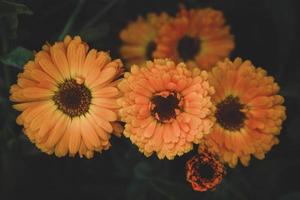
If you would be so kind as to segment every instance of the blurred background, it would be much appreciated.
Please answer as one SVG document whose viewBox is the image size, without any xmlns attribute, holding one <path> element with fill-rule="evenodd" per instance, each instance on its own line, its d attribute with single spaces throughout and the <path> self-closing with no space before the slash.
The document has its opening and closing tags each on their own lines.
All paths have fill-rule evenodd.
<svg viewBox="0 0 300 200">
<path fill-rule="evenodd" d="M 300 14 L 297 0 L 170 0 L 63 0 L 23 0 L 7 1 L 0 0 L 0 190 L 0 200 L 29 199 L 92 199 L 115 200 L 121 199 L 136 200 L 170 200 L 195 199 L 212 200 L 216 199 L 245 200 L 257 199 L 262 200 L 274 199 L 285 200 L 295 200 L 300 199 L 300 127 L 300 21 Z M 8 97 L 9 86 L 16 82 L 16 74 L 22 70 L 23 63 L 32 57 L 32 51 L 39 51 L 42 45 L 47 41 L 51 43 L 62 38 L 66 34 L 79 35 L 93 48 L 109 51 L 113 58 L 118 58 L 120 45 L 119 32 L 131 21 L 151 11 L 157 13 L 165 11 L 175 16 L 180 2 L 188 8 L 211 7 L 223 11 L 232 33 L 235 37 L 236 47 L 231 55 L 232 59 L 237 56 L 250 60 L 257 66 L 261 66 L 273 76 L 281 87 L 281 93 L 285 98 L 285 105 L 287 109 L 287 119 L 284 123 L 280 137 L 280 144 L 275 146 L 262 161 L 252 159 L 249 167 L 245 168 L 239 165 L 236 169 L 227 169 L 227 175 L 215 191 L 201 193 L 193 191 L 189 184 L 185 179 L 185 162 L 194 155 L 196 150 L 173 160 L 158 160 L 156 156 L 144 157 L 128 139 L 112 136 L 112 149 L 97 155 L 91 160 L 77 158 L 58 158 L 41 153 L 24 135 L 21 128 L 14 122 L 18 113 L 12 109 Z"/>
</svg>

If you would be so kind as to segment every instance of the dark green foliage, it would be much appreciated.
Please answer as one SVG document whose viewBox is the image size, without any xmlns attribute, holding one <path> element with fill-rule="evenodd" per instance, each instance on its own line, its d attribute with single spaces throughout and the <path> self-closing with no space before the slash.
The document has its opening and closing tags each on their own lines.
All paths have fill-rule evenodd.
<svg viewBox="0 0 300 200">
<path fill-rule="evenodd" d="M 14 49 L 9 53 L 1 57 L 0 56 L 0 61 L 4 64 L 10 66 L 15 67 L 21 70 L 21 69 L 23 69 L 24 62 L 25 64 L 28 60 L 33 59 L 33 52 L 29 50 L 22 47 L 17 47 Z"/>
</svg>

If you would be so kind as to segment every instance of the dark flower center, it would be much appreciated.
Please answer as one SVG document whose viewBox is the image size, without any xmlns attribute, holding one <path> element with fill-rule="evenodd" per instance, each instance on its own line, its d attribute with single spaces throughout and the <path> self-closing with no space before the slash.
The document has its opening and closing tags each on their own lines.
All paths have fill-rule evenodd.
<svg viewBox="0 0 300 200">
<path fill-rule="evenodd" d="M 211 190 L 217 186 L 222 180 L 222 179 L 226 173 L 224 166 L 218 159 L 215 155 L 206 151 L 202 153 L 198 154 L 193 157 L 186 163 L 187 175 L 187 180 L 191 183 L 194 190 L 198 191 L 202 191 Z"/>
<path fill-rule="evenodd" d="M 74 117 L 82 115 L 88 112 L 90 104 L 91 104 L 91 98 L 92 98 L 90 90 L 83 84 L 79 84 L 73 79 L 69 80 L 67 80 L 59 86 L 59 90 L 57 91 L 53 97 L 53 99 L 59 110 L 60 110 L 67 115 L 71 117 Z"/>
<path fill-rule="evenodd" d="M 194 58 L 198 53 L 201 49 L 201 43 L 200 39 L 191 37 L 189 36 L 185 36 L 180 40 L 178 44 L 177 49 L 178 52 L 180 57 L 185 61 L 194 59 Z"/>
<path fill-rule="evenodd" d="M 200 163 L 196 166 L 196 170 L 200 177 L 209 180 L 213 179 L 214 175 L 215 175 L 215 171 L 211 165 L 208 164 L 210 163 Z"/>
<path fill-rule="evenodd" d="M 241 129 L 244 125 L 244 120 L 245 122 L 246 117 L 245 113 L 240 110 L 244 108 L 244 106 L 240 102 L 238 97 L 234 97 L 230 95 L 231 96 L 226 97 L 223 101 L 218 104 L 217 107 L 216 113 L 215 115 L 218 123 L 225 129 L 232 131 L 237 131 Z"/>
<path fill-rule="evenodd" d="M 149 42 L 146 48 L 146 55 L 145 53 L 146 59 L 148 59 L 149 60 L 153 58 L 152 54 L 156 48 L 156 43 L 154 41 L 150 41 L 152 42 Z"/>
<path fill-rule="evenodd" d="M 168 94 L 168 96 L 156 95 L 151 99 L 151 101 L 153 105 L 151 111 L 152 115 L 157 118 L 160 122 L 164 122 L 176 117 L 176 110 L 180 110 L 180 105 L 179 107 L 180 100 L 175 93 L 171 92 L 173 93 Z"/>
</svg>

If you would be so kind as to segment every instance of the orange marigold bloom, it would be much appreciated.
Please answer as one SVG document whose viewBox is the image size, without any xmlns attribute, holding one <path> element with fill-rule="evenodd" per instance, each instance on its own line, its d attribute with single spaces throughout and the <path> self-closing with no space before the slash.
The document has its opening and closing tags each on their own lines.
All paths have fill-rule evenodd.
<svg viewBox="0 0 300 200">
<path fill-rule="evenodd" d="M 200 9 L 193 9 L 188 11 L 183 8 L 176 18 L 163 26 L 160 30 L 157 40 L 157 47 L 153 55 L 158 58 L 170 58 L 176 61 L 185 61 L 189 67 L 200 67 L 201 69 L 210 70 L 213 65 L 218 61 L 227 57 L 234 48 L 234 42 L 233 37 L 230 33 L 230 27 L 225 25 L 225 20 L 222 12 L 210 8 Z"/>
<path fill-rule="evenodd" d="M 120 47 L 121 56 L 130 64 L 141 64 L 148 60 L 153 58 L 153 51 L 155 50 L 156 46 L 155 40 L 157 35 L 158 31 L 162 25 L 169 21 L 170 19 L 169 15 L 165 13 L 162 13 L 158 15 L 153 13 L 149 13 L 146 18 L 140 17 L 135 22 L 131 22 L 125 29 L 120 32 L 120 37 L 123 42 L 121 49 Z"/>
<path fill-rule="evenodd" d="M 260 68 L 255 68 L 250 61 L 242 61 L 239 57 L 232 62 L 228 58 L 224 62 L 220 62 L 214 67 L 209 75 L 209 81 L 211 85 L 215 87 L 216 91 L 212 98 L 216 108 L 215 114 L 216 122 L 211 133 L 204 138 L 203 145 L 210 151 L 218 155 L 224 162 L 228 163 L 230 167 L 235 167 L 239 159 L 244 166 L 248 166 L 251 154 L 260 159 L 264 159 L 266 153 L 270 150 L 272 146 L 280 142 L 276 136 L 280 133 L 282 122 L 286 118 L 285 111 L 285 107 L 282 105 L 284 101 L 283 97 L 277 94 L 279 90 L 278 84 L 274 82 L 274 78 L 267 75 L 266 71 Z M 201 153 L 201 146 L 199 150 Z"/>
<path fill-rule="evenodd" d="M 145 66 L 140 68 L 136 65 L 131 66 L 131 73 L 125 73 L 125 77 L 118 85 L 124 96 L 118 101 L 122 108 L 120 110 L 121 120 L 127 123 L 125 127 L 124 135 L 130 138 L 132 142 L 138 146 L 140 151 L 149 157 L 153 152 L 157 152 L 158 157 L 161 159 L 165 157 L 172 159 L 177 155 L 181 155 L 191 150 L 194 143 L 199 143 L 204 134 L 208 134 L 213 124 L 211 117 L 213 107 L 210 96 L 215 90 L 207 83 L 207 73 L 198 69 L 191 71 L 187 69 L 184 63 L 176 64 L 172 61 L 165 59 L 158 59 L 153 62 L 148 61 Z"/>
<path fill-rule="evenodd" d="M 187 181 L 191 183 L 192 187 L 195 191 L 197 191 L 201 192 L 209 190 L 214 190 L 217 185 L 221 183 L 222 180 L 226 173 L 224 165 L 212 154 L 207 152 L 203 152 L 191 158 L 186 164 L 186 177 Z"/>
<path fill-rule="evenodd" d="M 27 63 L 24 68 L 24 72 L 20 73 L 16 84 L 12 86 L 10 92 L 11 94 L 10 99 L 16 103 L 13 107 L 17 110 L 22 112 L 17 119 L 17 123 L 24 126 L 24 132 L 35 145 L 44 152 L 50 154 L 54 153 L 59 157 L 67 155 L 73 156 L 78 153 L 82 156 L 89 158 L 93 157 L 94 151 L 100 152 L 110 147 L 109 139 L 114 127 L 119 127 L 114 124 L 118 117 L 117 112 L 119 107 L 116 102 L 119 94 L 116 79 L 120 75 L 122 64 L 119 59 L 111 61 L 109 54 L 105 52 L 98 52 L 94 49 L 90 50 L 87 44 L 83 42 L 79 36 L 73 38 L 66 36 L 63 42 L 57 42 L 52 46 L 48 44 L 44 45 L 42 50 L 36 53 L 34 60 Z"/>
</svg>

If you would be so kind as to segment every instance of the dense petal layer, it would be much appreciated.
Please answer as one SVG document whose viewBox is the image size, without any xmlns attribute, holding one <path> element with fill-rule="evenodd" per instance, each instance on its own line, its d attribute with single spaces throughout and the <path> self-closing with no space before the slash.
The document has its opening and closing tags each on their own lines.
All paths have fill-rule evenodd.
<svg viewBox="0 0 300 200">
<path fill-rule="evenodd" d="M 249 165 L 250 156 L 253 155 L 259 159 L 263 159 L 266 153 L 270 150 L 272 146 L 279 143 L 277 136 L 280 132 L 283 120 L 286 118 L 285 111 L 283 104 L 283 97 L 277 94 L 280 89 L 272 77 L 266 75 L 266 73 L 263 69 L 254 67 L 250 61 L 242 61 L 239 57 L 232 62 L 228 58 L 224 62 L 220 62 L 214 67 L 209 75 L 209 83 L 214 86 L 216 91 L 212 99 L 217 108 L 215 114 L 217 119 L 215 124 L 211 133 L 204 138 L 203 143 L 199 148 L 199 152 L 204 148 L 219 155 L 224 162 L 228 163 L 230 167 L 235 167 L 239 159 L 244 166 Z M 227 99 L 235 100 L 241 106 L 237 109 Z M 222 104 L 223 109 L 219 109 Z M 225 113 L 230 112 L 230 116 Z M 227 110 L 223 107 L 227 106 Z M 238 122 L 240 126 L 236 126 Z M 230 104 L 232 106 L 230 111 Z"/>
<path fill-rule="evenodd" d="M 125 73 L 124 78 L 118 85 L 123 94 L 121 98 L 119 98 L 118 103 L 121 107 L 120 112 L 121 119 L 126 123 L 124 133 L 125 136 L 130 138 L 131 141 L 139 147 L 139 150 L 148 156 L 155 152 L 160 159 L 165 158 L 172 159 L 177 155 L 181 155 L 191 150 L 193 143 L 199 143 L 204 134 L 208 134 L 213 124 L 213 120 L 211 116 L 213 106 L 210 100 L 210 95 L 214 93 L 214 89 L 207 83 L 207 73 L 198 69 L 188 70 L 183 62 L 177 65 L 173 62 L 167 59 L 161 60 L 158 59 L 153 62 L 148 61 L 144 67 L 132 66 L 130 73 Z M 193 109 L 189 107 L 192 103 Z"/>
</svg>

